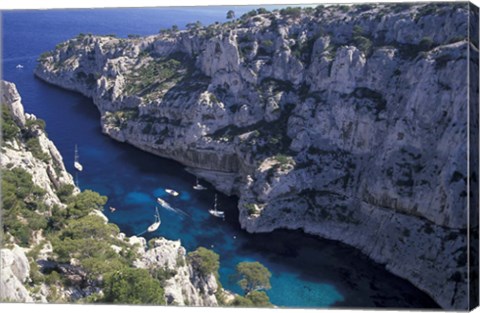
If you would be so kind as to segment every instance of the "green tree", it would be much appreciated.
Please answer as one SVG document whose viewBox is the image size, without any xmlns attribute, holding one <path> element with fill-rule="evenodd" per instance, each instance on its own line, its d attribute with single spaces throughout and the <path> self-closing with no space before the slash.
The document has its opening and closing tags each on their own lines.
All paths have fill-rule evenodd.
<svg viewBox="0 0 480 313">
<path fill-rule="evenodd" d="M 257 9 L 257 13 L 260 14 L 265 14 L 270 13 L 268 10 L 262 7 L 262 8 Z"/>
<path fill-rule="evenodd" d="M 299 18 L 301 15 L 302 11 L 301 7 L 288 7 L 280 10 L 280 14 L 291 17 L 292 18 Z"/>
<path fill-rule="evenodd" d="M 89 277 L 95 280 L 99 276 L 111 271 L 120 269 L 131 263 L 131 259 L 128 255 L 131 249 L 124 243 L 117 238 L 119 231 L 118 227 L 113 224 L 106 224 L 102 217 L 94 215 L 88 215 L 84 217 L 76 219 L 70 219 L 64 228 L 55 236 L 53 236 L 51 240 L 57 261 L 67 263 L 73 258 L 77 259 L 80 264 L 86 271 Z M 115 252 L 111 245 L 119 246 L 122 249 L 120 253 Z"/>
<path fill-rule="evenodd" d="M 68 202 L 72 194 L 75 187 L 76 186 L 74 186 L 70 184 L 63 184 L 57 189 L 56 193 L 60 200 L 61 201 L 64 203 Z"/>
<path fill-rule="evenodd" d="M 253 302 L 245 297 L 239 296 L 237 294 L 231 304 L 232 306 L 243 307 L 252 307 L 254 306 Z"/>
<path fill-rule="evenodd" d="M 245 298 L 251 301 L 255 307 L 271 307 L 272 305 L 268 296 L 264 291 L 252 291 L 247 294 Z"/>
<path fill-rule="evenodd" d="M 114 224 L 106 224 L 104 220 L 100 217 L 95 215 L 89 215 L 80 219 L 70 220 L 67 227 L 62 232 L 61 238 L 67 238 L 76 239 L 89 238 L 101 240 L 107 238 L 116 236 L 119 232 L 118 226 Z"/>
<path fill-rule="evenodd" d="M 20 129 L 13 119 L 9 108 L 8 106 L 4 104 L 0 104 L 2 108 L 2 128 L 1 126 L 2 133 L 2 137 L 4 141 L 10 141 L 16 137 L 19 133 Z"/>
<path fill-rule="evenodd" d="M 67 213 L 68 217 L 77 218 L 82 217 L 88 215 L 91 211 L 96 210 L 102 210 L 104 205 L 107 201 L 107 197 L 101 195 L 96 192 L 89 190 L 85 190 L 74 197 L 67 207 Z"/>
<path fill-rule="evenodd" d="M 245 296 L 241 296 L 237 295 L 231 303 L 232 306 L 245 307 L 272 307 L 272 305 L 268 296 L 264 291 L 251 291 Z"/>
<path fill-rule="evenodd" d="M 192 252 L 188 253 L 188 260 L 193 267 L 194 268 L 200 271 L 203 276 L 207 276 L 211 274 L 218 276 L 219 262 L 219 255 L 213 251 L 200 246 L 198 249 Z"/>
<path fill-rule="evenodd" d="M 42 215 L 36 212 L 43 212 L 47 209 L 42 199 L 46 191 L 32 183 L 32 175 L 20 168 L 13 168 L 9 170 L 6 169 L 2 170 L 2 220 L 3 232 L 8 233 L 14 237 L 16 242 L 23 246 L 28 246 L 31 236 L 33 230 L 38 230 L 46 227 L 47 223 L 47 219 Z"/>
<path fill-rule="evenodd" d="M 129 268 L 124 268 L 122 269 L 105 275 L 104 287 L 103 291 L 105 295 L 104 301 L 112 303 L 133 304 L 165 304 L 164 295 L 164 291 L 161 286 L 159 281 L 151 277 L 147 270 L 143 269 Z"/>
<path fill-rule="evenodd" d="M 237 275 L 239 279 L 238 284 L 244 291 L 246 296 L 249 292 L 265 289 L 270 289 L 271 287 L 270 282 L 271 274 L 269 270 L 259 262 L 242 262 L 237 265 L 236 269 Z"/>
<path fill-rule="evenodd" d="M 226 18 L 229 19 L 234 19 L 235 17 L 235 12 L 233 10 L 229 10 L 227 13 Z"/>
</svg>

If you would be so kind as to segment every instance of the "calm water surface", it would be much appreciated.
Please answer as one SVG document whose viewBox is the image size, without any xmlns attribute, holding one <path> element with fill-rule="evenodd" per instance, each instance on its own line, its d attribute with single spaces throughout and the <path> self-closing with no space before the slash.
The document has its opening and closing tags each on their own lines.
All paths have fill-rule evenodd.
<svg viewBox="0 0 480 313">
<path fill-rule="evenodd" d="M 191 188 L 196 178 L 187 173 L 180 164 L 145 153 L 125 144 L 115 142 L 101 133 L 99 114 L 91 101 L 83 96 L 54 87 L 34 78 L 33 73 L 38 55 L 59 43 L 80 33 L 113 34 L 124 37 L 130 34 L 148 35 L 175 24 L 182 28 L 186 23 L 199 20 L 204 24 L 225 20 L 225 14 L 229 8 L 221 7 L 201 8 L 74 10 L 65 11 L 59 10 L 3 12 L 3 70 L 4 79 L 14 82 L 22 96 L 25 110 L 47 121 L 47 133 L 61 151 L 68 170 L 73 173 L 74 147 L 77 143 L 84 170 L 77 178 L 81 188 L 95 190 L 109 197 L 107 205 L 117 207 L 116 213 L 104 212 L 127 236 L 142 233 L 153 221 L 155 197 L 163 197 L 175 207 L 184 210 L 184 215 L 160 209 L 162 224 L 157 232 L 145 236 L 147 240 L 154 236 L 163 236 L 169 239 L 180 239 L 189 252 L 199 246 L 211 248 L 221 256 L 221 281 L 225 288 L 241 292 L 231 277 L 238 262 L 256 260 L 267 266 L 273 274 L 268 294 L 275 305 L 294 307 L 386 307 L 434 307 L 435 303 L 430 298 L 407 282 L 388 273 L 383 267 L 372 262 L 352 248 L 297 232 L 280 230 L 267 234 L 250 235 L 242 231 L 237 220 L 236 199 L 219 195 L 219 205 L 228 214 L 225 222 L 210 216 L 207 211 L 212 205 L 215 193 L 210 185 L 208 191 L 196 191 Z M 165 193 L 164 188 L 171 188 L 181 192 L 180 196 L 175 198 Z M 237 17 L 252 7 L 235 7 Z M 16 69 L 16 64 L 22 64 L 24 69 Z"/>
</svg>

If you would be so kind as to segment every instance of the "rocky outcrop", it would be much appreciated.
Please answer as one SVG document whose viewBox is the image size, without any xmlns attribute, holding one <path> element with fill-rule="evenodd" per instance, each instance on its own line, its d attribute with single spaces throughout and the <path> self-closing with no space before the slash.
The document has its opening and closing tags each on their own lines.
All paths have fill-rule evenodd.
<svg viewBox="0 0 480 313">
<path fill-rule="evenodd" d="M 0 157 L 0 162 L 2 170 L 8 169 L 21 168 L 30 174 L 33 183 L 43 191 L 42 202 L 49 208 L 56 206 L 64 209 L 65 205 L 61 202 L 56 192 L 61 185 L 74 185 L 72 177 L 65 169 L 61 155 L 53 143 L 47 137 L 39 121 L 34 115 L 25 113 L 20 96 L 14 84 L 0 80 L 1 99 L 2 111 L 10 116 L 3 116 L 3 127 L 11 129 L 15 127 L 35 145 L 35 153 L 29 145 L 28 140 L 20 136 L 13 138 L 3 138 Z M 30 264 L 25 253 L 31 249 L 20 247 L 10 242 L 13 238 L 4 237 L 1 253 L 0 300 L 19 302 L 46 302 L 45 291 L 34 292 L 25 287 L 31 282 L 30 274 Z M 40 231 L 33 240 L 38 243 L 43 239 Z M 8 124 L 7 117 L 14 124 Z M 73 192 L 79 192 L 76 188 Z"/>
<path fill-rule="evenodd" d="M 2 104 L 8 108 L 12 118 L 17 124 L 20 131 L 28 132 L 29 140 L 38 142 L 38 149 L 34 152 L 27 145 L 26 141 L 17 139 L 9 140 L 5 140 L 2 145 L 2 152 L 0 156 L 0 163 L 3 168 L 22 168 L 32 175 L 32 182 L 46 191 L 44 201 L 47 206 L 57 205 L 63 208 L 64 204 L 59 199 L 56 193 L 57 188 L 65 184 L 74 185 L 72 176 L 66 171 L 62 157 L 52 141 L 48 139 L 46 133 L 37 121 L 36 115 L 25 113 L 21 102 L 21 98 L 14 84 L 0 80 L 0 84 L 2 99 Z"/>
<path fill-rule="evenodd" d="M 0 249 L 1 260 L 0 267 L 1 265 L 0 280 L 0 300 L 4 301 L 19 302 L 34 302 L 29 292 L 24 285 L 27 281 L 29 277 L 30 266 L 26 256 L 24 250 L 18 246 L 14 246 L 13 249 Z"/>
<path fill-rule="evenodd" d="M 178 160 L 225 192 L 239 195 L 240 224 L 250 232 L 264 232 L 279 228 L 298 229 L 352 245 L 428 293 L 445 309 L 465 309 L 468 304 L 466 251 L 467 107 L 467 58 L 469 51 L 479 52 L 467 36 L 469 5 L 465 3 L 334 6 L 300 10 L 294 9 L 247 15 L 236 21 L 201 28 L 196 26 L 184 31 L 166 31 L 159 35 L 130 40 L 96 36 L 80 36 L 64 43 L 41 59 L 35 75 L 46 81 L 91 97 L 101 112 L 103 131 L 114 138 L 158 155 Z"/>
<path fill-rule="evenodd" d="M 186 250 L 181 245 L 180 241 L 170 241 L 163 238 L 158 238 L 151 241 L 152 247 L 148 249 L 143 239 L 141 257 L 136 261 L 136 266 L 140 268 L 154 269 L 162 271 L 171 277 L 166 280 L 164 288 L 167 304 L 201 306 L 219 306 L 215 295 L 219 288 L 215 277 L 212 273 L 205 277 L 192 267 L 186 260 Z"/>
</svg>

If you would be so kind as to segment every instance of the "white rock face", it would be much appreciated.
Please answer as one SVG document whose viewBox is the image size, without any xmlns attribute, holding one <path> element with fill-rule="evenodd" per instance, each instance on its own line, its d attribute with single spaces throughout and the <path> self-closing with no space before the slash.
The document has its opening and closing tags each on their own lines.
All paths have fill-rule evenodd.
<svg viewBox="0 0 480 313">
<path fill-rule="evenodd" d="M 47 156 L 47 160 L 41 160 L 35 157 L 28 149 L 23 139 L 18 138 L 3 142 L 0 157 L 1 169 L 21 168 L 32 175 L 32 182 L 46 191 L 42 201 L 49 207 L 56 205 L 60 207 L 65 207 L 56 194 L 57 188 L 64 184 L 74 184 L 72 176 L 66 172 L 61 155 L 53 143 L 47 137 L 42 129 L 37 126 L 31 129 L 32 136 L 38 140 L 41 152 Z M 30 294 L 25 287 L 30 278 L 30 266 L 23 248 L 14 245 L 13 249 L 1 249 L 2 270 L 0 278 L 0 299 L 18 302 L 46 302 L 44 294 Z M 2 104 L 7 106 L 13 120 L 19 128 L 25 130 L 26 122 L 37 120 L 34 115 L 25 113 L 20 97 L 14 84 L 0 80 L 0 86 L 2 90 Z M 48 258 L 48 243 L 40 253 L 40 257 Z M 39 243 L 43 237 L 38 232 L 33 240 Z"/>
<path fill-rule="evenodd" d="M 25 126 L 25 118 L 23 106 L 21 103 L 21 98 L 14 84 L 9 82 L 4 81 L 0 81 L 0 87 L 2 99 L 2 104 L 7 105 L 12 113 L 15 120 L 20 126 Z"/>
<path fill-rule="evenodd" d="M 35 157 L 27 148 L 24 142 L 17 139 L 4 142 L 0 156 L 0 164 L 2 168 L 22 168 L 32 175 L 32 179 L 33 183 L 44 189 L 46 193 L 43 201 L 49 206 L 55 205 L 63 206 L 55 192 L 58 187 L 65 184 L 69 184 L 74 185 L 72 176 L 67 172 L 63 163 L 63 158 L 53 143 L 47 137 L 44 131 L 37 126 L 33 129 L 34 135 L 38 141 L 40 146 L 41 152 L 47 156 L 47 160 L 41 160 Z M 25 113 L 21 102 L 21 98 L 16 89 L 15 85 L 4 81 L 0 81 L 0 85 L 2 88 L 2 103 L 10 108 L 11 116 L 20 128 L 24 128 L 26 121 L 34 121 L 38 118 L 31 114 Z M 73 191 L 78 193 L 78 190 Z"/>
<path fill-rule="evenodd" d="M 1 266 L 0 279 L 0 300 L 4 301 L 23 302 L 34 302 L 28 291 L 25 287 L 24 284 L 29 277 L 30 266 L 24 251 L 23 249 L 15 245 L 13 249 L 1 249 L 0 252 L 1 261 L 0 266 Z"/>
<path fill-rule="evenodd" d="M 466 223 L 467 135 L 467 55 L 472 46 L 466 38 L 469 12 L 466 4 L 437 5 L 414 4 L 400 8 L 389 5 L 373 5 L 365 9 L 353 5 L 346 13 L 336 7 L 330 7 L 296 17 L 286 17 L 277 12 L 248 18 L 234 27 L 223 25 L 132 40 L 120 47 L 115 39 L 93 36 L 69 41 L 73 49 L 60 48 L 39 64 L 35 75 L 49 82 L 90 96 L 101 112 L 103 131 L 114 138 L 160 156 L 174 159 L 188 166 L 222 191 L 239 196 L 240 223 L 248 232 L 264 232 L 279 228 L 297 229 L 352 245 L 425 291 L 446 309 L 467 309 Z M 129 77 L 153 59 L 144 56 L 151 49 L 164 57 L 179 58 L 183 66 L 178 77 L 132 94 Z M 89 59 L 84 57 L 84 52 L 95 50 L 97 54 Z M 106 64 L 116 64 L 114 71 L 104 69 Z M 93 79 L 79 79 L 82 74 Z"/>
<path fill-rule="evenodd" d="M 208 277 L 204 277 L 194 269 L 186 261 L 186 250 L 181 245 L 180 241 L 170 241 L 163 238 L 158 238 L 153 240 L 153 247 L 148 249 L 144 246 L 144 250 L 140 258 L 136 263 L 136 267 L 150 269 L 155 268 L 170 271 L 173 276 L 167 280 L 164 289 L 167 304 L 198 306 L 217 306 L 218 304 L 215 295 L 217 291 L 218 287 L 215 277 L 212 273 Z"/>
</svg>

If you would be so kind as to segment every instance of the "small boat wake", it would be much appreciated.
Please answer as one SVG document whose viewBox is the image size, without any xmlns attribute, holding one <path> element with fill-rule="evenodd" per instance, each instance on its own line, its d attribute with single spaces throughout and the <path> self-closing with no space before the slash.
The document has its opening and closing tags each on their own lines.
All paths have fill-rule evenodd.
<svg viewBox="0 0 480 313">
<path fill-rule="evenodd" d="M 162 199 L 163 198 L 158 197 L 157 200 L 158 203 L 164 208 L 175 213 L 180 214 L 184 216 L 189 217 L 190 215 L 182 210 L 172 207 L 169 203 Z"/>
<path fill-rule="evenodd" d="M 135 235 L 137 237 L 144 235 L 146 232 L 147 234 L 147 230 L 144 230 L 144 231 Z"/>
</svg>

